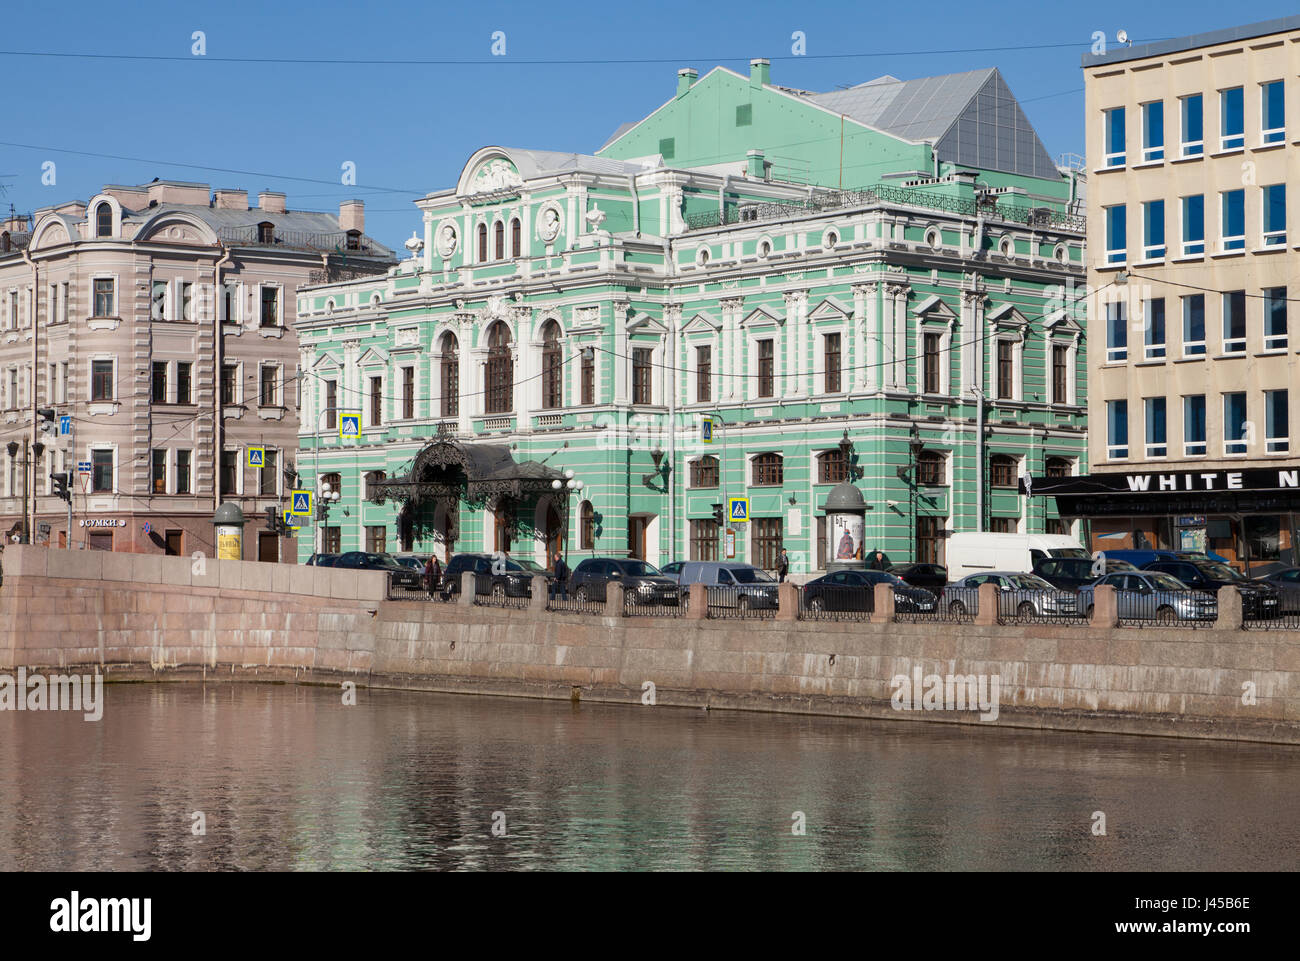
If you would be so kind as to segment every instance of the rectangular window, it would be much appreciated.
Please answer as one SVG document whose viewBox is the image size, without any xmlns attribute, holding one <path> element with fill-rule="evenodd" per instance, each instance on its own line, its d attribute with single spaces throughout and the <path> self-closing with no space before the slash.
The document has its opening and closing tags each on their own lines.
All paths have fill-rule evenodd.
<svg viewBox="0 0 1300 961">
<path fill-rule="evenodd" d="M 775 570 L 777 566 L 782 544 L 782 518 L 754 518 L 751 524 L 752 528 L 751 563 L 764 570 Z"/>
<path fill-rule="evenodd" d="M 1165 204 L 1163 200 L 1143 203 L 1143 259 L 1148 260 L 1156 260 L 1165 258 Z"/>
<path fill-rule="evenodd" d="M 336 554 L 341 552 L 341 528 L 337 526 L 322 526 L 323 553 L 331 553 Z"/>
<path fill-rule="evenodd" d="M 59 393 L 58 398 L 60 402 L 65 403 L 68 401 L 68 384 L 69 362 L 62 362 L 59 366 Z"/>
<path fill-rule="evenodd" d="M 918 516 L 916 526 L 917 548 L 917 558 L 919 563 L 939 565 L 943 564 L 943 518 L 928 515 Z M 1012 519 L 1013 528 L 1010 532 L 1014 532 L 1014 519 Z"/>
<path fill-rule="evenodd" d="M 1109 167 L 1124 166 L 1126 162 L 1125 113 L 1125 107 L 1120 107 L 1104 111 L 1104 145 L 1105 149 L 1104 166 Z"/>
<path fill-rule="evenodd" d="M 151 392 L 151 402 L 155 404 L 167 404 L 167 387 L 168 363 L 155 361 L 152 365 Z"/>
<path fill-rule="evenodd" d="M 222 301 L 221 308 L 222 320 L 227 323 L 239 323 L 239 310 L 238 285 L 234 283 L 225 283 L 222 287 Z"/>
<path fill-rule="evenodd" d="M 696 348 L 696 367 L 697 371 L 696 386 L 696 402 L 711 402 L 711 367 L 712 351 L 711 346 L 701 346 Z"/>
<path fill-rule="evenodd" d="M 719 525 L 712 519 L 698 519 L 690 521 L 690 556 L 691 560 L 708 561 L 715 561 L 719 559 Z"/>
<path fill-rule="evenodd" d="M 402 367 L 402 417 L 407 420 L 415 418 L 415 367 Z"/>
<path fill-rule="evenodd" d="M 444 357 L 441 363 L 442 390 L 441 405 L 441 417 L 454 417 L 459 415 L 459 362 L 458 357 Z M 587 363 L 584 357 L 584 365 Z"/>
<path fill-rule="evenodd" d="M 91 401 L 112 401 L 114 397 L 114 385 L 113 380 L 114 364 L 113 360 L 93 360 L 91 367 Z"/>
<path fill-rule="evenodd" d="M 841 390 L 841 333 L 831 333 L 825 335 L 824 345 L 825 361 L 825 393 L 835 393 Z"/>
<path fill-rule="evenodd" d="M 1280 80 L 1261 84 L 1261 144 L 1282 143 L 1285 139 L 1285 123 L 1284 112 L 1285 106 L 1284 83 Z"/>
<path fill-rule="evenodd" d="M 1287 453 L 1289 449 L 1289 391 L 1285 389 L 1265 391 L 1266 421 L 1266 453 Z"/>
<path fill-rule="evenodd" d="M 221 404 L 232 405 L 237 403 L 238 365 L 223 365 L 221 380 Z"/>
<path fill-rule="evenodd" d="M 652 350 L 648 348 L 633 348 L 633 394 L 632 403 L 648 405 L 652 403 Z"/>
<path fill-rule="evenodd" d="M 1183 396 L 1184 455 L 1189 457 L 1206 455 L 1207 449 L 1206 397 L 1202 394 Z"/>
<path fill-rule="evenodd" d="M 1230 150 L 1244 147 L 1244 98 L 1242 86 L 1220 90 L 1220 150 Z"/>
<path fill-rule="evenodd" d="M 1288 344 L 1287 313 L 1287 287 L 1264 288 L 1264 350 L 1284 350 Z"/>
<path fill-rule="evenodd" d="M 167 319 L 168 282 L 161 280 L 157 280 L 152 283 L 151 300 L 151 319 L 157 321 L 163 321 Z"/>
<path fill-rule="evenodd" d="M 1143 162 L 1162 160 L 1164 156 L 1164 117 L 1162 100 L 1143 104 L 1141 108 L 1143 131 Z"/>
<path fill-rule="evenodd" d="M 192 377 L 192 362 L 184 361 L 178 361 L 176 367 L 176 404 L 189 404 L 193 401 L 191 395 Z"/>
<path fill-rule="evenodd" d="M 332 430 L 337 428 L 337 381 L 328 379 L 325 383 L 325 424 L 327 428 Z"/>
<path fill-rule="evenodd" d="M 1127 361 L 1127 328 L 1126 305 L 1122 302 L 1109 302 L 1106 306 L 1107 363 L 1115 363 Z"/>
<path fill-rule="evenodd" d="M 712 456 L 706 456 L 690 462 L 690 488 L 717 488 L 719 484 L 719 462 L 717 458 Z"/>
<path fill-rule="evenodd" d="M 1181 106 L 1181 122 L 1182 156 L 1187 157 L 1203 155 L 1203 99 L 1201 93 L 1180 98 Z"/>
<path fill-rule="evenodd" d="M 1002 399 L 1014 399 L 1013 343 L 1008 340 L 997 340 L 996 345 L 998 382 L 997 387 L 997 398 Z"/>
<path fill-rule="evenodd" d="M 94 316 L 101 318 L 114 316 L 115 299 L 114 294 L 114 279 L 97 278 L 93 281 L 94 303 Z M 16 314 L 16 294 L 14 298 L 14 311 Z"/>
<path fill-rule="evenodd" d="M 1108 431 L 1107 438 L 1107 456 L 1111 459 L 1122 459 L 1128 457 L 1128 413 L 1126 400 L 1113 400 L 1106 402 Z"/>
<path fill-rule="evenodd" d="M 1245 353 L 1246 349 L 1247 328 L 1246 317 L 1246 299 L 1244 291 L 1230 291 L 1222 294 L 1223 316 L 1223 354 Z"/>
<path fill-rule="evenodd" d="M 113 451 L 109 449 L 94 449 L 92 453 L 92 493 L 110 493 L 114 491 Z"/>
<path fill-rule="evenodd" d="M 221 496 L 237 494 L 238 451 L 222 450 L 220 458 L 219 489 Z"/>
<path fill-rule="evenodd" d="M 1146 361 L 1166 358 L 1166 341 L 1165 302 L 1163 298 L 1154 298 L 1144 303 L 1144 354 Z"/>
<path fill-rule="evenodd" d="M 59 319 L 61 323 L 67 323 L 69 319 L 69 296 L 70 284 L 64 281 L 60 286 L 59 311 Z"/>
<path fill-rule="evenodd" d="M 181 282 L 181 319 L 188 322 L 195 321 L 194 286 L 192 282 Z"/>
<path fill-rule="evenodd" d="M 1181 198 L 1182 222 L 1182 256 L 1204 255 L 1205 251 L 1204 195 L 1191 195 Z"/>
<path fill-rule="evenodd" d="M 1018 529 L 1018 518 L 1012 517 L 991 517 L 989 524 L 991 533 L 1003 533 L 1010 534 L 1017 533 Z M 918 530 L 920 521 L 926 518 L 922 518 L 918 520 Z"/>
<path fill-rule="evenodd" d="M 278 492 L 277 452 L 272 449 L 264 450 L 263 465 L 259 472 L 259 493 L 263 496 L 276 496 Z"/>
<path fill-rule="evenodd" d="M 924 392 L 930 394 L 938 394 L 940 390 L 940 351 L 941 335 L 933 333 L 926 333 L 923 340 L 924 370 Z"/>
<path fill-rule="evenodd" d="M 1118 205 L 1105 208 L 1106 240 L 1106 264 L 1122 264 L 1126 262 L 1127 251 L 1126 230 L 1126 205 Z"/>
<path fill-rule="evenodd" d="M 758 340 L 758 397 L 774 397 L 774 341 L 770 339 Z"/>
<path fill-rule="evenodd" d="M 368 525 L 366 528 L 366 551 L 376 553 L 386 553 L 386 533 L 387 529 L 385 525 Z"/>
<path fill-rule="evenodd" d="M 1145 426 L 1145 453 L 1147 458 L 1162 458 L 1167 456 L 1166 416 L 1167 406 L 1165 397 L 1144 398 Z"/>
<path fill-rule="evenodd" d="M 1237 189 L 1221 192 L 1221 247 L 1222 251 L 1245 250 L 1245 222 L 1244 189 Z"/>
<path fill-rule="evenodd" d="M 1069 349 L 1062 345 L 1052 345 L 1052 381 L 1053 389 L 1052 402 L 1058 404 L 1065 404 L 1069 402 L 1068 387 L 1068 361 Z"/>
<path fill-rule="evenodd" d="M 1223 393 L 1224 455 L 1247 454 L 1247 396 L 1245 392 Z"/>
<path fill-rule="evenodd" d="M 278 288 L 273 286 L 261 286 L 261 303 L 260 326 L 266 328 L 279 327 L 278 296 L 279 292 Z"/>
<path fill-rule="evenodd" d="M 1183 325 L 1183 357 L 1202 356 L 1206 353 L 1204 294 L 1195 294 L 1182 297 Z"/>
<path fill-rule="evenodd" d="M 381 426 L 382 420 L 382 377 L 374 376 L 369 378 L 370 392 L 370 425 L 374 427 Z"/>
<path fill-rule="evenodd" d="M 277 369 L 275 365 L 264 364 L 259 366 L 259 406 L 267 407 L 276 405 L 276 389 Z"/>
<path fill-rule="evenodd" d="M 1263 242 L 1264 246 L 1286 246 L 1286 184 L 1281 184 L 1264 186 L 1262 192 Z"/>
<path fill-rule="evenodd" d="M 165 449 L 153 449 L 151 453 L 151 489 L 153 494 L 166 494 L 167 457 Z"/>
<path fill-rule="evenodd" d="M 175 486 L 176 494 L 191 494 L 191 460 L 192 452 L 186 449 L 176 451 Z"/>
</svg>

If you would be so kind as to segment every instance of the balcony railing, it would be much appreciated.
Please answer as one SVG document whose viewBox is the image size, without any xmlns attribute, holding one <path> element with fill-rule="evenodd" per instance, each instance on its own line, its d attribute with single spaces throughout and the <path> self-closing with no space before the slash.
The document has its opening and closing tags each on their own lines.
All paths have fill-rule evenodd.
<svg viewBox="0 0 1300 961">
<path fill-rule="evenodd" d="M 263 237 L 257 225 L 246 227 L 221 227 L 217 232 L 219 238 L 225 243 L 247 246 L 275 246 L 333 252 L 369 257 L 392 257 L 392 251 L 368 237 L 362 236 L 356 246 L 350 248 L 348 232 L 317 232 L 275 229 L 268 240 Z"/>
</svg>

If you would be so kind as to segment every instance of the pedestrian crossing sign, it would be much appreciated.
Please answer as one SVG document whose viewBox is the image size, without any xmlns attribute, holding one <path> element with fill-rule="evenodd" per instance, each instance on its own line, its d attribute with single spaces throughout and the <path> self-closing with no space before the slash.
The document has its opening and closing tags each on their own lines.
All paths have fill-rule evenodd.
<svg viewBox="0 0 1300 961">
<path fill-rule="evenodd" d="M 247 465 L 250 467 L 263 467 L 265 458 L 265 447 L 249 447 L 247 450 Z"/>
<path fill-rule="evenodd" d="M 713 441 L 713 431 L 714 427 L 712 418 L 707 416 L 702 418 L 701 423 L 701 439 L 702 443 L 711 444 Z"/>
<path fill-rule="evenodd" d="M 749 499 L 746 497 L 730 497 L 729 501 L 728 520 L 733 523 L 746 523 L 749 519 Z"/>
<path fill-rule="evenodd" d="M 289 516 L 310 516 L 312 511 L 313 492 L 309 490 L 292 490 L 290 508 L 284 513 Z"/>
<path fill-rule="evenodd" d="M 339 435 L 342 440 L 355 439 L 360 439 L 361 433 L 361 413 L 341 413 L 339 420 Z"/>
</svg>

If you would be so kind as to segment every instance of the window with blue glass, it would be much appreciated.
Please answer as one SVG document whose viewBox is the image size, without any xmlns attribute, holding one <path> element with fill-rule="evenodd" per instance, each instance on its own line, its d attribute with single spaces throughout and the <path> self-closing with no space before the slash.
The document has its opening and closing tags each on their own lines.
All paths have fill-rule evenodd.
<svg viewBox="0 0 1300 961">
<path fill-rule="evenodd" d="M 1156 260 L 1165 258 L 1165 204 L 1164 199 L 1143 203 L 1143 260 Z"/>
<path fill-rule="evenodd" d="M 1141 105 L 1141 110 L 1143 133 L 1143 162 L 1160 160 L 1164 158 L 1164 117 L 1162 100 Z"/>
<path fill-rule="evenodd" d="M 1287 389 L 1265 391 L 1266 415 L 1265 419 L 1266 433 L 1266 453 L 1287 453 L 1289 449 L 1289 393 Z"/>
<path fill-rule="evenodd" d="M 1221 249 L 1225 251 L 1245 250 L 1244 188 L 1221 192 Z"/>
<path fill-rule="evenodd" d="M 1263 235 L 1264 246 L 1286 246 L 1286 184 L 1280 184 L 1264 186 L 1262 191 Z"/>
<path fill-rule="evenodd" d="M 1105 208 L 1106 216 L 1106 264 L 1123 264 L 1126 260 L 1126 205 L 1117 205 Z"/>
<path fill-rule="evenodd" d="M 1202 255 L 1205 251 L 1204 195 L 1193 195 L 1182 198 L 1182 256 Z"/>
<path fill-rule="evenodd" d="M 1184 456 L 1206 456 L 1207 449 L 1206 396 L 1202 394 L 1183 396 Z"/>
<path fill-rule="evenodd" d="M 1287 315 L 1287 287 L 1273 287 L 1263 289 L 1264 309 L 1264 350 L 1281 350 L 1286 348 L 1288 344 Z"/>
<path fill-rule="evenodd" d="M 1228 150 L 1244 147 L 1244 96 L 1242 87 L 1235 87 L 1220 91 L 1220 150 Z"/>
<path fill-rule="evenodd" d="M 1111 459 L 1128 458 L 1128 413 L 1126 400 L 1107 401 L 1107 456 Z"/>
<path fill-rule="evenodd" d="M 1285 140 L 1285 125 L 1284 112 L 1285 106 L 1283 81 L 1280 80 L 1261 84 L 1261 105 L 1262 109 L 1261 128 L 1261 140 L 1262 144 L 1280 143 Z"/>
<path fill-rule="evenodd" d="M 1104 167 L 1123 166 L 1126 161 L 1125 108 L 1121 107 L 1104 111 L 1104 144 L 1105 150 Z"/>
<path fill-rule="evenodd" d="M 1123 362 L 1127 360 L 1127 325 L 1125 305 L 1123 302 L 1110 302 L 1106 307 L 1107 363 Z"/>
<path fill-rule="evenodd" d="M 1223 320 L 1223 350 L 1225 354 L 1244 353 L 1246 349 L 1247 328 L 1246 319 L 1246 299 L 1244 291 L 1229 291 L 1222 294 Z"/>
<path fill-rule="evenodd" d="M 1203 99 L 1200 93 L 1181 98 L 1181 134 L 1182 156 L 1189 157 L 1202 155 L 1204 150 L 1203 131 Z"/>
<path fill-rule="evenodd" d="M 1246 394 L 1242 392 L 1223 393 L 1224 451 L 1225 455 L 1242 454 L 1247 453 L 1247 415 Z"/>
<path fill-rule="evenodd" d="M 1199 294 L 1182 296 L 1183 324 L 1183 357 L 1202 356 L 1206 354 L 1205 329 L 1205 295 Z"/>
<path fill-rule="evenodd" d="M 1145 418 L 1145 454 L 1147 458 L 1167 457 L 1166 416 L 1166 398 L 1162 397 L 1144 398 Z"/>
<path fill-rule="evenodd" d="M 1166 333 L 1165 302 L 1163 298 L 1153 298 L 1144 303 L 1144 356 L 1146 360 L 1157 360 L 1166 358 Z"/>
</svg>

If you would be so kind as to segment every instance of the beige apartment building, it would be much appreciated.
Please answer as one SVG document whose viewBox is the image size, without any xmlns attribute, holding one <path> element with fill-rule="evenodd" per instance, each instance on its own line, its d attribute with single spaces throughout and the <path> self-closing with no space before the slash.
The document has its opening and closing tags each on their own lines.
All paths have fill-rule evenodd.
<svg viewBox="0 0 1300 961">
<path fill-rule="evenodd" d="M 1033 482 L 1034 493 L 1056 495 L 1060 512 L 1089 519 L 1093 550 L 1142 547 L 1212 551 L 1237 564 L 1295 559 L 1296 517 L 1300 507 L 1300 438 L 1293 442 L 1290 425 L 1300 423 L 1300 390 L 1293 388 L 1300 359 L 1300 334 L 1290 335 L 1288 321 L 1300 292 L 1296 250 L 1300 249 L 1300 213 L 1289 213 L 1300 198 L 1288 185 L 1300 162 L 1300 16 L 1085 56 L 1088 194 L 1088 341 L 1089 476 Z"/>
<path fill-rule="evenodd" d="M 88 202 L 73 201 L 0 223 L 0 528 L 8 541 L 24 537 L 53 546 L 168 554 L 213 553 L 213 512 L 224 501 L 236 500 L 247 519 L 243 543 L 245 559 L 296 560 L 296 544 L 265 530 L 265 510 L 282 507 L 295 479 L 300 377 L 294 293 L 299 284 L 387 270 L 394 253 L 365 236 L 363 202 L 345 201 L 337 214 L 287 210 L 285 194 L 265 191 L 251 207 L 246 190 L 211 190 L 207 184 L 158 180 L 138 187 L 107 186 Z M 68 503 L 56 496 L 52 472 L 71 472 L 71 530 Z"/>
</svg>

